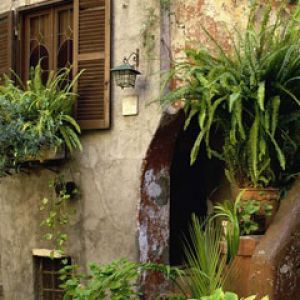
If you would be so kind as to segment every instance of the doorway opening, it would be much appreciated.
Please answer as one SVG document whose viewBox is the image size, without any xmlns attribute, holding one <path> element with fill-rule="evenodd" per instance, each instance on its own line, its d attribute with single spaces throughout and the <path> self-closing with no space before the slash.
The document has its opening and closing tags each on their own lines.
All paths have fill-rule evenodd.
<svg viewBox="0 0 300 300">
<path fill-rule="evenodd" d="M 213 158 L 209 159 L 207 156 L 204 144 L 200 149 L 198 157 L 196 161 L 192 166 L 190 163 L 190 154 L 195 141 L 200 131 L 197 118 L 194 118 L 189 126 L 186 130 L 181 129 L 176 142 L 170 173 L 170 255 L 169 259 L 171 265 L 182 265 L 184 262 L 184 252 L 183 247 L 184 241 L 189 239 L 189 233 L 192 215 L 195 214 L 198 218 L 203 219 L 207 216 L 208 206 L 208 200 L 210 195 L 221 181 L 223 174 L 221 170 L 222 166 L 219 160 Z"/>
</svg>

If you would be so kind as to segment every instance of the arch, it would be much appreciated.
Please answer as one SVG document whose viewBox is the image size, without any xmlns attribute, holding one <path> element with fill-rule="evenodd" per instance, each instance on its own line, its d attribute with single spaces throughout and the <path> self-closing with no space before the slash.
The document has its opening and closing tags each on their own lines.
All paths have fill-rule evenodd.
<svg viewBox="0 0 300 300">
<path fill-rule="evenodd" d="M 169 235 L 170 231 L 169 227 L 170 215 L 170 173 L 175 145 L 179 133 L 184 121 L 184 114 L 181 112 L 175 115 L 170 115 L 166 113 L 161 118 L 159 126 L 152 140 L 143 163 L 140 192 L 141 196 L 138 212 L 138 242 L 140 261 L 145 262 L 169 263 Z M 163 291 L 166 287 L 163 276 L 149 272 L 142 277 L 141 281 L 145 295 L 145 299 L 151 299 L 151 295 L 153 295 Z"/>
<path fill-rule="evenodd" d="M 182 243 L 184 237 L 188 237 L 191 216 L 194 212 L 198 217 L 205 217 L 207 213 L 207 199 L 214 201 L 224 197 L 228 192 L 222 188 L 224 176 L 223 163 L 216 159 L 208 159 L 204 145 L 200 150 L 198 159 L 194 165 L 190 167 L 190 151 L 199 132 L 198 118 L 194 118 L 187 130 L 183 130 L 184 114 L 182 110 L 176 115 L 163 114 L 158 128 L 151 142 L 144 161 L 141 180 L 141 199 L 138 211 L 138 239 L 140 262 L 152 262 L 176 265 L 182 265 L 184 257 Z M 155 299 L 155 295 L 162 293 L 166 290 L 167 286 L 163 275 L 149 272 L 143 275 L 141 283 L 145 294 L 145 299 Z M 218 141 L 220 137 L 216 132 L 213 140 Z M 220 188 L 216 193 L 216 187 Z"/>
<path fill-rule="evenodd" d="M 49 53 L 46 47 L 42 45 L 36 45 L 32 50 L 30 54 L 30 62 L 29 60 L 30 67 L 34 67 L 38 65 L 40 62 L 41 66 L 42 71 L 43 69 L 42 80 L 45 85 L 48 79 L 49 65 Z"/>
<path fill-rule="evenodd" d="M 68 39 L 63 42 L 58 51 L 57 60 L 57 67 L 58 69 L 71 66 L 73 62 L 73 40 L 69 39 Z"/>
</svg>

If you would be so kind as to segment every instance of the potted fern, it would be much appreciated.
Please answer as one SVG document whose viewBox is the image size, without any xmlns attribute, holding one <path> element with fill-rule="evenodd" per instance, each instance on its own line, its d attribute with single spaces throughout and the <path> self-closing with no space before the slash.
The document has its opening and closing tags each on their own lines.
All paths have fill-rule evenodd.
<svg viewBox="0 0 300 300">
<path fill-rule="evenodd" d="M 71 70 L 67 68 L 61 70 L 57 72 L 50 72 L 47 82 L 43 84 L 41 67 L 39 65 L 32 69 L 30 79 L 24 87 L 21 80 L 17 79 L 18 85 L 6 76 L 4 84 L 0 88 L 0 173 L 2 175 L 10 174 L 12 170 L 17 170 L 23 167 L 25 162 L 29 160 L 43 161 L 54 158 L 62 158 L 65 147 L 70 151 L 82 148 L 79 138 L 80 131 L 80 127 L 72 116 L 75 99 L 72 89 L 80 74 L 71 81 L 69 79 Z"/>
<path fill-rule="evenodd" d="M 280 9 L 273 22 L 271 7 L 267 7 L 261 19 L 257 22 L 258 14 L 257 6 L 253 5 L 250 11 L 248 25 L 242 33 L 237 30 L 237 37 L 231 39 L 232 51 L 226 51 L 220 43 L 204 28 L 203 29 L 214 46 L 213 50 L 205 48 L 186 50 L 186 61 L 175 66 L 170 77 L 182 81 L 181 85 L 162 98 L 162 105 L 168 105 L 181 99 L 187 116 L 185 126 L 188 127 L 192 118 L 197 117 L 199 125 L 199 133 L 191 153 L 191 165 L 196 161 L 200 147 L 204 143 L 206 147 L 208 158 L 215 156 L 225 161 L 225 173 L 230 182 L 242 189 L 248 189 L 250 194 L 244 193 L 243 198 L 266 201 L 274 207 L 274 213 L 277 206 L 279 197 L 279 189 L 285 186 L 300 170 L 300 165 L 297 161 L 300 153 L 300 87 L 299 83 L 300 77 L 300 5 L 296 6 L 295 12 L 287 16 L 284 8 Z M 217 130 L 222 138 L 222 147 L 213 147 L 214 142 L 211 133 Z"/>
</svg>

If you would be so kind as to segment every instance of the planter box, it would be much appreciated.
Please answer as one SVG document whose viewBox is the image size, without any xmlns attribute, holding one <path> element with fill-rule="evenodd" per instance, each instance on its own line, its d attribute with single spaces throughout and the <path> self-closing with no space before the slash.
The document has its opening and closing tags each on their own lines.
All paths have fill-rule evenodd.
<svg viewBox="0 0 300 300">
<path fill-rule="evenodd" d="M 64 144 L 57 148 L 42 148 L 37 155 L 38 156 L 32 157 L 34 156 L 30 156 L 23 162 L 37 162 L 42 163 L 47 161 L 64 160 L 66 156 L 65 144 L 64 146 Z"/>
<path fill-rule="evenodd" d="M 250 236 L 240 236 L 240 243 L 238 253 L 236 257 L 234 258 L 233 262 L 232 269 L 228 278 L 228 283 L 229 285 L 227 289 L 236 293 L 241 297 L 249 296 L 248 291 L 249 282 L 250 276 L 250 272 L 252 257 L 258 244 L 260 240 L 263 236 L 259 235 L 254 235 Z M 222 254 L 226 255 L 226 243 L 222 241 L 221 248 Z"/>
</svg>

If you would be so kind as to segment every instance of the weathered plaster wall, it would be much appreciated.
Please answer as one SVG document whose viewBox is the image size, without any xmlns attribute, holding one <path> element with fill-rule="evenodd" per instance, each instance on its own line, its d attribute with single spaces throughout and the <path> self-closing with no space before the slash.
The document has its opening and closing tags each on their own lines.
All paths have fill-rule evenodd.
<svg viewBox="0 0 300 300">
<path fill-rule="evenodd" d="M 158 96 L 159 90 L 160 66 L 159 57 L 159 42 L 156 49 L 154 58 L 151 62 L 151 69 L 145 58 L 140 37 L 140 32 L 146 16 L 145 8 L 150 5 L 157 8 L 159 1 L 155 0 L 144 2 L 139 0 L 114 0 L 112 10 L 112 64 L 116 65 L 122 61 L 124 55 L 128 55 L 137 48 L 141 48 L 141 64 L 140 69 L 143 74 L 137 83 L 138 87 L 135 92 L 139 95 L 139 116 L 122 117 L 122 96 L 135 91 L 123 91 L 112 84 L 112 125 L 111 130 L 87 132 L 82 135 L 83 152 L 77 154 L 67 165 L 58 169 L 78 184 L 81 190 L 82 196 L 81 200 L 76 204 L 80 217 L 75 225 L 70 231 L 70 242 L 67 251 L 81 264 L 94 261 L 103 263 L 108 262 L 118 257 L 127 257 L 131 259 L 138 259 L 138 253 L 136 245 L 136 209 L 140 197 L 139 193 L 140 177 L 142 162 L 158 123 L 161 112 L 157 104 L 148 104 Z M 56 174 L 46 170 L 38 170 L 0 180 L 0 229 L 1 253 L 4 293 L 6 300 L 33 300 L 32 264 L 31 249 L 36 248 L 50 247 L 42 241 L 39 224 L 40 216 L 38 209 L 39 202 L 48 192 L 47 181 Z M 11 1 L 1 0 L 0 10 L 4 11 L 11 6 Z M 153 32 L 157 41 L 159 41 L 159 25 Z M 23 5 L 25 1 L 15 1 L 14 6 Z"/>
</svg>

